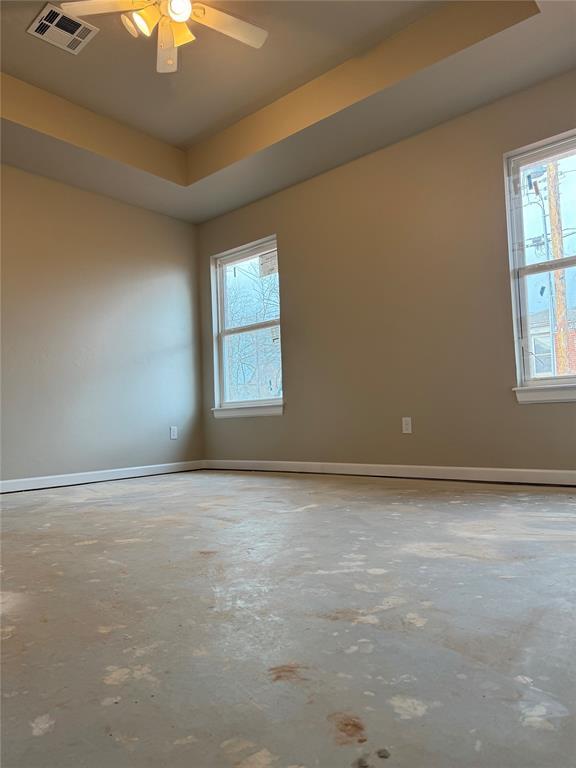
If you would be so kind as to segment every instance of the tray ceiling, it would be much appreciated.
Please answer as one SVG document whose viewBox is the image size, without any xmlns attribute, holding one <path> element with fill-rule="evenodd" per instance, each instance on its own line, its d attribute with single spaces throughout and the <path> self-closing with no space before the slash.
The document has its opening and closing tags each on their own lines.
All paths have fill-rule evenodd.
<svg viewBox="0 0 576 768">
<path fill-rule="evenodd" d="M 106 54 L 106 74 L 96 65 L 84 79 L 66 77 L 80 59 L 46 46 L 45 55 L 62 67 L 62 83 L 55 75 L 57 70 L 12 47 L 10 26 L 25 7 L 32 17 L 40 3 L 2 3 L 4 34 L 9 44 L 3 79 L 2 162 L 190 221 L 202 221 L 245 204 L 565 71 L 571 83 L 576 75 L 576 3 L 550 1 L 537 5 L 533 0 L 434 3 L 326 2 L 239 2 L 220 4 L 271 30 L 290 31 L 309 57 L 286 53 L 275 65 L 286 77 L 283 88 L 260 72 L 255 81 L 237 76 L 248 71 L 246 63 L 230 70 L 223 62 L 255 53 L 226 39 L 210 38 L 193 72 L 184 66 L 182 75 L 156 75 L 146 42 L 129 38 L 117 50 L 145 50 L 133 78 L 151 85 L 134 100 L 121 103 L 122 91 L 136 95 L 135 86 L 114 79 L 114 70 L 122 70 L 121 58 Z M 180 117 L 181 143 L 151 128 L 146 130 L 131 111 L 136 107 L 164 131 L 172 113 Z M 131 120 L 97 107 L 91 100 L 105 96 L 111 88 L 114 104 L 133 114 Z M 205 88 L 204 55 L 210 63 L 213 88 Z M 323 64 L 312 56 L 312 36 L 324 53 Z M 80 88 L 86 100 L 72 97 L 65 88 Z M 344 17 L 353 11 L 355 23 L 351 34 Z M 116 45 L 113 25 L 105 48 Z M 357 7 L 373 24 L 360 24 Z M 205 113 L 199 116 L 191 107 L 205 104 Z M 106 37 L 105 24 L 93 44 Z M 34 76 L 26 77 L 18 67 L 29 68 Z M 574 87 L 574 122 L 576 126 L 576 83 Z M 326 70 L 330 47 L 333 67 Z M 234 101 L 228 97 L 238 91 L 243 96 Z M 38 82 L 39 72 L 51 85 Z M 304 38 L 295 33 L 305 28 Z M 42 45 L 32 38 L 27 43 Z"/>
<path fill-rule="evenodd" d="M 199 138 L 220 129 L 272 101 L 388 36 L 420 15 L 430 12 L 436 3 L 411 0 L 396 2 L 378 2 L 358 0 L 289 2 L 236 0 L 210 3 L 267 29 L 271 34 L 261 50 L 252 49 L 208 29 L 195 25 L 196 42 L 182 49 L 178 72 L 167 76 L 155 73 L 155 44 L 152 40 L 131 38 L 123 28 L 118 14 L 92 16 L 89 21 L 102 30 L 80 56 L 73 57 L 26 34 L 26 28 L 46 3 L 21 0 L 3 0 L 2 5 L 2 71 L 98 113 L 110 117 L 176 146 L 187 146 Z"/>
</svg>

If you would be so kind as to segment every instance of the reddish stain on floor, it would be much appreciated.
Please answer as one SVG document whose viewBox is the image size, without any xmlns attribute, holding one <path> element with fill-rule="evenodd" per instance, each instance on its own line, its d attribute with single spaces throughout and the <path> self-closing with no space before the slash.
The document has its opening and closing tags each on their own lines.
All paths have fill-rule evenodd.
<svg viewBox="0 0 576 768">
<path fill-rule="evenodd" d="M 290 681 L 294 682 L 299 681 L 303 681 L 308 679 L 302 676 L 302 670 L 309 668 L 304 665 L 296 663 L 288 663 L 288 664 L 271 667 L 268 671 L 273 682 L 282 681 Z"/>
<path fill-rule="evenodd" d="M 347 745 L 355 743 L 364 743 L 368 740 L 365 734 L 365 727 L 360 718 L 352 713 L 344 712 L 336 712 L 329 715 L 327 718 L 336 728 L 336 743 L 340 745 Z"/>
</svg>

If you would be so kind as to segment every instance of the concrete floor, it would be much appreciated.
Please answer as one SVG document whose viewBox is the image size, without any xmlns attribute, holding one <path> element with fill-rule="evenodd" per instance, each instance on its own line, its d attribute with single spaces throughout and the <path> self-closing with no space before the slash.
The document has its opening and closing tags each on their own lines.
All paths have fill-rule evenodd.
<svg viewBox="0 0 576 768">
<path fill-rule="evenodd" d="M 576 611 L 576 491 L 572 489 L 259 473 L 198 472 L 8 495 L 4 497 L 4 563 L 3 768 L 419 768 L 573 768 L 576 764 Z"/>
</svg>

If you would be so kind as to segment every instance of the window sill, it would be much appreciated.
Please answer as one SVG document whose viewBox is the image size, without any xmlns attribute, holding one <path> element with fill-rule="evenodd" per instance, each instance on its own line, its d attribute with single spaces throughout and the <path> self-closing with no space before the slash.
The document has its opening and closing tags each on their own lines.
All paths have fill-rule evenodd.
<svg viewBox="0 0 576 768">
<path fill-rule="evenodd" d="M 524 404 L 535 403 L 570 402 L 576 402 L 576 383 L 557 384 L 539 385 L 530 385 L 514 388 L 518 403 Z"/>
<path fill-rule="evenodd" d="M 279 416 L 283 415 L 283 401 L 256 403 L 229 405 L 223 406 L 211 409 L 215 418 L 231 418 L 261 416 Z"/>
</svg>

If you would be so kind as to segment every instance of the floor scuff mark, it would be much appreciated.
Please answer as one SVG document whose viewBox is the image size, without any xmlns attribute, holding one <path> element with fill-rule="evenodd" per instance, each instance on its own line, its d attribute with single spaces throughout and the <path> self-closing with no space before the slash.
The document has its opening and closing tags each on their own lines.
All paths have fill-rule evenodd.
<svg viewBox="0 0 576 768">
<path fill-rule="evenodd" d="M 220 748 L 228 755 L 235 755 L 252 748 L 256 746 L 252 741 L 238 737 L 232 738 L 224 741 L 220 744 Z"/>
<path fill-rule="evenodd" d="M 263 749 L 245 758 L 239 762 L 235 763 L 235 768 L 268 768 L 273 765 L 273 763 L 277 761 L 277 757 L 272 754 L 268 749 Z"/>
<path fill-rule="evenodd" d="M 408 720 L 421 717 L 425 715 L 429 709 L 429 705 L 418 699 L 397 695 L 388 700 L 395 712 L 403 720 Z"/>
<path fill-rule="evenodd" d="M 139 665 L 132 668 L 124 667 L 110 666 L 106 667 L 107 675 L 103 678 L 103 682 L 107 685 L 121 685 L 132 679 L 135 680 L 144 680 L 153 683 L 159 682 L 156 677 L 152 675 L 150 665 Z"/>
<path fill-rule="evenodd" d="M 32 731 L 32 735 L 35 737 L 43 736 L 53 730 L 56 721 L 47 713 L 36 718 L 30 724 Z"/>
</svg>

